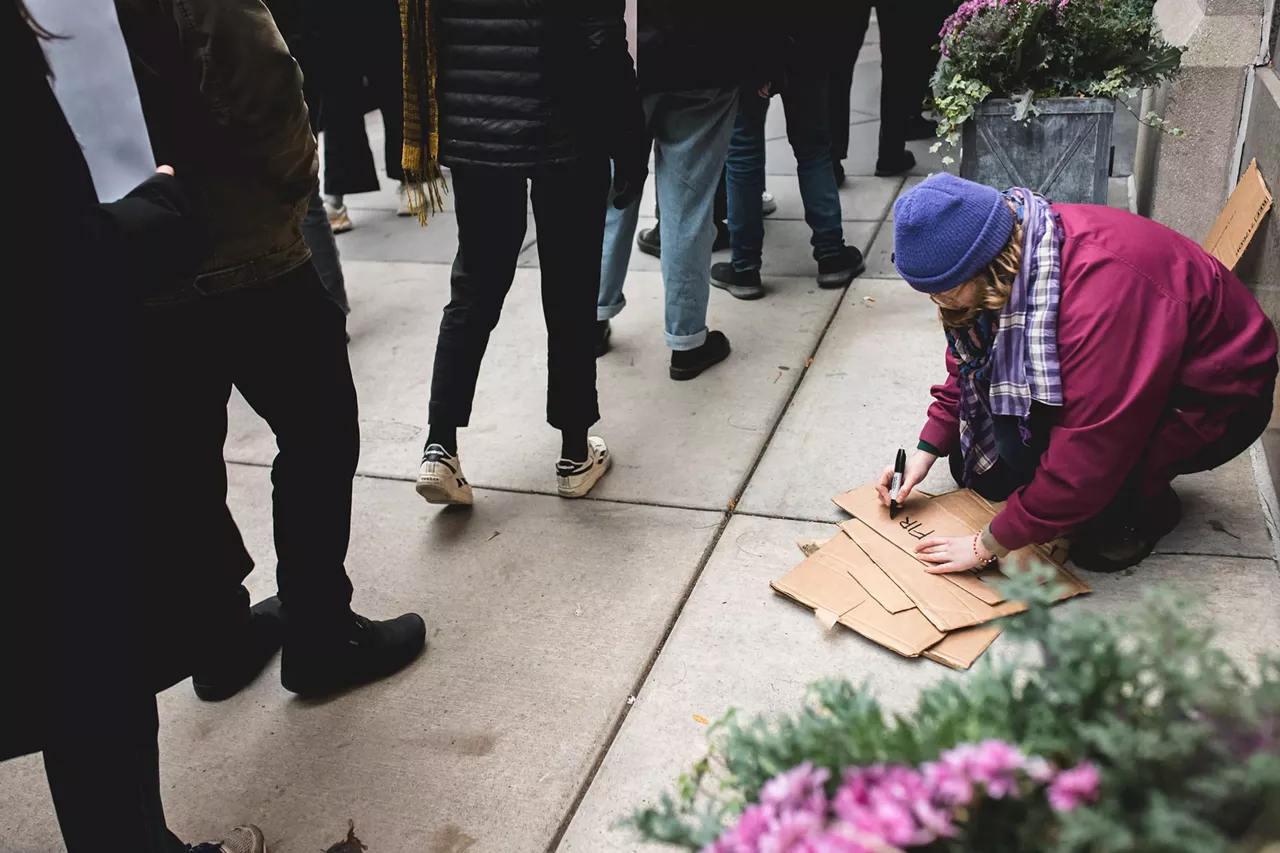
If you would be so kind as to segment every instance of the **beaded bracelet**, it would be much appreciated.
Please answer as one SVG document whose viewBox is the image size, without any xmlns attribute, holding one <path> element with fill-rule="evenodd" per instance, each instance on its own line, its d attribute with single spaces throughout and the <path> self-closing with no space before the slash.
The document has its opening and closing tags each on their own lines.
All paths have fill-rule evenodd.
<svg viewBox="0 0 1280 853">
<path fill-rule="evenodd" d="M 975 534 L 972 547 L 975 558 L 979 559 L 978 566 L 987 566 L 995 562 L 998 559 L 994 555 L 984 559 L 981 558 L 979 553 L 978 546 L 981 534 Z"/>
</svg>

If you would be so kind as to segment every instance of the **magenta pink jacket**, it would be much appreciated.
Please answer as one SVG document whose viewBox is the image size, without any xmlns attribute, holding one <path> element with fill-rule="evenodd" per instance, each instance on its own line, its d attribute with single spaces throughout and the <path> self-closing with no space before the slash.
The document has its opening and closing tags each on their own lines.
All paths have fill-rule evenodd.
<svg viewBox="0 0 1280 853">
<path fill-rule="evenodd" d="M 1034 479 L 1014 494 L 990 527 L 999 544 L 1011 549 L 1052 540 L 1096 515 L 1109 503 L 1134 465 L 1142 459 L 1149 496 L 1171 481 L 1180 463 L 1224 436 L 1228 417 L 1269 394 L 1277 371 L 1277 338 L 1271 323 L 1241 281 L 1188 238 L 1152 221 L 1120 210 L 1095 205 L 1054 205 L 1065 231 L 1057 338 L 1064 400 Z M 948 381 L 932 389 L 934 398 L 920 439 L 947 454 L 958 444 L 958 394 L 955 363 L 947 353 Z"/>
</svg>

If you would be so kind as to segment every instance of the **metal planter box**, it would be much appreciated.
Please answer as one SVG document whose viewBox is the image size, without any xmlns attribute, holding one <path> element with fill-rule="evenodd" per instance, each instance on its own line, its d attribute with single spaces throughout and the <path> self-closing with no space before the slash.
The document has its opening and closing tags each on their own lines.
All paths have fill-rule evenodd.
<svg viewBox="0 0 1280 853">
<path fill-rule="evenodd" d="M 1014 121 L 1015 103 L 1008 99 L 990 99 L 977 106 L 974 115 L 962 125 L 961 177 L 1001 189 L 1021 185 L 1043 194 L 1055 202 L 1106 204 L 1115 102 L 1102 98 L 1053 98 L 1034 101 L 1038 114 L 1033 113 L 1027 121 Z"/>
</svg>

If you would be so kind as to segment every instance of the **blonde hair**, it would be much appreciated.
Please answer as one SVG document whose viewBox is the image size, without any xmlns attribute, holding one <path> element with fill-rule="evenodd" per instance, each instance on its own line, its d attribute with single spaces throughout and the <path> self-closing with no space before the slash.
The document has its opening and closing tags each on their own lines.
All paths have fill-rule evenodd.
<svg viewBox="0 0 1280 853">
<path fill-rule="evenodd" d="M 1007 304 L 1022 261 L 1023 229 L 1022 224 L 1016 220 L 1011 236 L 997 256 L 976 276 L 954 289 L 929 297 L 937 304 L 941 321 L 947 329 L 960 329 L 969 326 L 979 314 L 985 311 L 997 311 Z M 969 284 L 973 284 L 976 289 L 976 299 L 972 306 L 955 307 L 940 299 Z"/>
</svg>

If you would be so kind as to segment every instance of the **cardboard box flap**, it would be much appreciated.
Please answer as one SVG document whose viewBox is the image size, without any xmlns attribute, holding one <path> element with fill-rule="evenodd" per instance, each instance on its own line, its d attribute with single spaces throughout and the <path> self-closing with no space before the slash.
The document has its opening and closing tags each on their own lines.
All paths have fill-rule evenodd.
<svg viewBox="0 0 1280 853">
<path fill-rule="evenodd" d="M 866 601 L 841 616 L 838 622 L 861 635 L 906 657 L 916 657 L 931 647 L 945 641 L 946 635 L 936 629 L 932 623 L 917 609 L 913 608 L 892 614 L 869 596 Z"/>
<path fill-rule="evenodd" d="M 812 539 L 805 539 L 797 540 L 796 544 L 805 556 L 810 556 L 825 544 L 830 541 L 830 537 L 826 538 Z"/>
<path fill-rule="evenodd" d="M 1257 166 L 1257 160 L 1253 159 L 1237 184 L 1205 240 L 1203 248 L 1229 269 L 1234 269 L 1247 248 L 1266 214 L 1272 205 L 1273 199 Z"/>
<path fill-rule="evenodd" d="M 950 501 L 969 517 L 961 518 L 944 509 L 944 495 L 930 499 L 914 493 L 905 501 L 894 519 L 890 519 L 888 510 L 879 500 L 873 485 L 868 485 L 840 496 L 837 500 L 838 504 L 897 546 L 914 560 L 914 549 L 919 542 L 931 536 L 974 536 L 991 518 L 979 519 L 976 510 L 962 498 Z M 997 590 L 969 572 L 941 575 L 945 582 L 959 587 L 969 594 L 990 605 L 998 605 L 1005 599 Z M 916 561 L 923 567 L 930 564 L 923 561 Z"/>
<path fill-rule="evenodd" d="M 942 576 L 926 572 L 920 562 L 859 519 L 854 519 L 841 524 L 842 528 L 880 567 L 907 595 L 938 630 L 948 631 L 988 622 L 996 618 L 1025 610 L 1025 605 L 1017 602 L 1006 602 L 993 606 L 974 597 Z"/>
<path fill-rule="evenodd" d="M 837 618 L 865 601 L 869 597 L 863 588 L 848 574 L 833 567 L 831 562 L 814 555 L 809 557 L 777 581 L 770 583 L 773 589 L 812 609 L 831 612 Z"/>
<path fill-rule="evenodd" d="M 1002 631 L 1000 625 L 982 625 L 950 632 L 942 641 L 923 652 L 925 657 L 956 669 L 967 670 L 985 651 Z"/>
<path fill-rule="evenodd" d="M 888 612 L 895 613 L 914 608 L 915 604 L 889 576 L 847 535 L 841 532 L 831 539 L 814 554 L 815 558 L 827 562 L 834 570 L 846 572 L 873 598 Z"/>
</svg>

